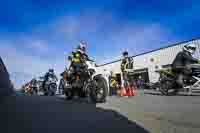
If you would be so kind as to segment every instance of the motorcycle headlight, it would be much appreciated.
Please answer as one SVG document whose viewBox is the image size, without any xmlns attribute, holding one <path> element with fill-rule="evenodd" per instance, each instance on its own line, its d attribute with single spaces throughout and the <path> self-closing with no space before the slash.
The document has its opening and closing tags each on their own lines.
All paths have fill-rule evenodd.
<svg viewBox="0 0 200 133">
<path fill-rule="evenodd" d="M 95 72 L 95 70 L 91 69 L 89 69 L 89 72 L 92 76 Z"/>
</svg>

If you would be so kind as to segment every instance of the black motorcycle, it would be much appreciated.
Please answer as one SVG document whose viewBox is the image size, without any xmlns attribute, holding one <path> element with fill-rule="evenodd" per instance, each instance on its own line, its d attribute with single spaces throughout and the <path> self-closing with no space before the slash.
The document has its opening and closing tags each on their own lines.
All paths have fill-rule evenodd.
<svg viewBox="0 0 200 133">
<path fill-rule="evenodd" d="M 190 70 L 190 74 L 188 75 L 184 75 L 183 82 L 183 87 L 185 88 L 180 88 L 180 87 L 176 81 L 178 75 L 170 70 L 172 69 L 164 70 L 156 71 L 160 74 L 159 81 L 159 88 L 160 92 L 164 95 L 175 95 L 182 89 L 186 89 L 190 91 L 193 89 L 200 89 L 200 64 L 192 64 L 188 66 L 187 67 L 187 71 L 188 69 Z"/>
<path fill-rule="evenodd" d="M 89 61 L 86 61 L 86 65 L 73 69 L 69 69 L 69 70 L 64 72 L 63 75 L 64 82 L 63 87 L 64 85 L 64 91 L 66 96 L 68 100 L 70 100 L 74 97 L 75 93 L 77 93 L 79 97 L 90 97 L 92 101 L 96 103 L 101 102 L 105 102 L 106 100 L 108 87 L 107 83 L 105 79 L 101 74 L 97 74 L 95 70 L 96 67 L 94 62 L 90 60 L 91 61 L 87 60 Z M 71 75 L 71 76 L 68 75 L 68 71 L 70 71 Z"/>
</svg>

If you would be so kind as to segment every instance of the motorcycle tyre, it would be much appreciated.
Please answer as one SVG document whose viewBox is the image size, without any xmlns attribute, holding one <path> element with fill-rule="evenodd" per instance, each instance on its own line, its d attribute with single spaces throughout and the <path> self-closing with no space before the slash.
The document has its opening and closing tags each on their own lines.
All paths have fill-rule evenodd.
<svg viewBox="0 0 200 133">
<path fill-rule="evenodd" d="M 162 95 L 167 96 L 172 96 L 177 95 L 177 94 L 179 90 L 180 89 L 173 89 L 171 88 L 176 88 L 176 85 L 173 85 L 177 83 L 171 83 L 171 81 L 167 81 L 169 80 L 166 81 L 162 83 L 161 83 L 160 87 L 160 91 Z M 169 90 L 173 90 L 171 91 L 169 93 Z"/>
<path fill-rule="evenodd" d="M 66 98 L 66 100 L 72 100 L 74 96 L 74 91 L 70 90 L 65 90 L 65 93 L 64 91 Z"/>
<path fill-rule="evenodd" d="M 97 76 L 99 77 L 95 77 L 94 80 L 96 80 L 97 84 L 98 84 L 97 87 L 99 87 L 99 84 L 101 81 L 104 87 L 103 88 L 103 93 L 101 98 L 97 98 L 99 97 L 96 95 L 96 89 L 92 88 L 91 89 L 90 97 L 92 101 L 92 102 L 97 103 L 102 103 L 106 102 L 106 98 L 108 93 L 108 87 L 106 81 L 102 76 Z"/>
<path fill-rule="evenodd" d="M 57 85 L 53 83 L 49 85 L 48 92 L 49 90 L 48 95 L 50 96 L 54 96 L 55 94 L 56 88 L 57 90 Z M 51 89 L 52 84 L 55 88 Z"/>
</svg>

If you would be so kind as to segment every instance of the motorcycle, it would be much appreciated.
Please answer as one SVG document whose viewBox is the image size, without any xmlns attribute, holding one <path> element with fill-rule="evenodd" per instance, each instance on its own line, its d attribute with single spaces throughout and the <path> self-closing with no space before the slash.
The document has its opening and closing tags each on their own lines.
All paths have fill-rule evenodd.
<svg viewBox="0 0 200 133">
<path fill-rule="evenodd" d="M 58 89 L 60 94 L 63 95 L 64 95 L 64 90 L 66 81 L 65 83 L 66 79 L 67 80 L 66 76 L 67 72 L 65 71 L 60 74 L 61 78 L 60 80 Z"/>
<path fill-rule="evenodd" d="M 31 96 L 36 94 L 36 91 L 35 90 L 29 82 L 26 86 L 25 84 L 24 91 L 24 93 Z"/>
<path fill-rule="evenodd" d="M 64 82 L 63 87 L 64 85 L 64 92 L 68 100 L 71 100 L 74 96 L 77 91 L 79 97 L 89 97 L 93 102 L 97 103 L 101 102 L 105 102 L 106 100 L 107 95 L 108 91 L 108 86 L 105 78 L 100 74 L 96 73 L 96 64 L 93 62 L 95 61 L 87 60 L 86 63 L 85 67 L 82 68 L 75 71 L 75 72 L 70 69 L 64 72 L 63 76 Z M 72 71 L 72 76 L 68 76 L 68 71 Z"/>
<path fill-rule="evenodd" d="M 46 81 L 44 86 L 46 86 L 42 89 L 44 90 L 44 95 L 47 96 L 54 96 L 56 94 L 57 86 L 57 79 L 54 77 L 49 77 L 47 81 Z"/>
<path fill-rule="evenodd" d="M 159 81 L 159 91 L 164 95 L 175 95 L 182 89 L 186 89 L 190 91 L 190 93 L 192 89 L 200 89 L 200 64 L 192 64 L 187 66 L 188 69 L 191 70 L 191 74 L 186 76 L 187 75 L 184 75 L 183 82 L 183 88 L 180 88 L 177 83 L 176 81 L 177 77 L 176 73 L 173 73 L 171 69 L 165 70 L 156 71 L 160 74 Z"/>
</svg>

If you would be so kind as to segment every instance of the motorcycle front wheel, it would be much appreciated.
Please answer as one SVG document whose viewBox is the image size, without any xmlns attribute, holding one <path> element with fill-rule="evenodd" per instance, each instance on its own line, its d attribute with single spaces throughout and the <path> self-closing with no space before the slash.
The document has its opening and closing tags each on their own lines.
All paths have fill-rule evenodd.
<svg viewBox="0 0 200 133">
<path fill-rule="evenodd" d="M 160 84 L 160 89 L 159 89 L 162 95 L 166 96 L 177 95 L 179 89 L 177 88 L 176 87 L 176 83 L 170 80 L 164 80 L 166 81 L 162 81 Z"/>
<path fill-rule="evenodd" d="M 72 90 L 66 90 L 64 91 L 66 98 L 66 100 L 72 100 L 74 96 L 74 91 Z"/>
<path fill-rule="evenodd" d="M 48 92 L 50 96 L 54 96 L 56 92 L 57 86 L 55 83 L 51 83 L 53 84 L 50 84 L 48 90 L 50 92 Z"/>
<path fill-rule="evenodd" d="M 96 103 L 101 103 L 106 102 L 106 99 L 108 91 L 108 87 L 105 79 L 101 76 L 96 76 L 98 77 L 95 77 L 92 85 L 90 89 L 91 89 L 90 92 L 90 96 L 92 101 Z"/>
</svg>

